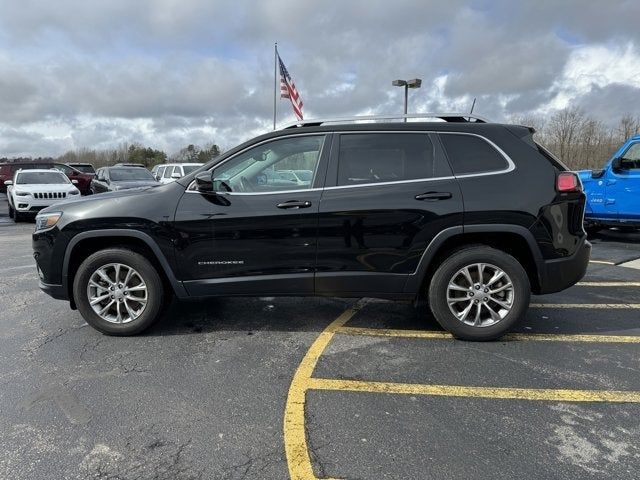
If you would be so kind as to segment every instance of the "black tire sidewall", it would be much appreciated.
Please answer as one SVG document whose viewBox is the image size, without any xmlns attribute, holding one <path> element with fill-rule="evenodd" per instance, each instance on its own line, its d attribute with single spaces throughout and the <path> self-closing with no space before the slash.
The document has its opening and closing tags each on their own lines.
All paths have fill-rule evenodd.
<svg viewBox="0 0 640 480">
<path fill-rule="evenodd" d="M 490 247 L 478 246 L 464 249 L 453 254 L 439 266 L 431 280 L 429 287 L 429 299 L 432 313 L 440 325 L 459 339 L 481 341 L 499 338 L 524 316 L 529 306 L 531 293 L 529 279 L 522 265 L 512 256 L 502 251 Z M 464 266 L 479 262 L 495 265 L 504 271 L 510 278 L 514 287 L 514 302 L 511 310 L 504 318 L 494 325 L 486 327 L 474 327 L 465 324 L 456 318 L 450 310 L 447 301 L 447 287 L 452 276 Z"/>
<path fill-rule="evenodd" d="M 88 257 L 79 267 L 74 279 L 73 288 L 74 297 L 78 310 L 89 325 L 101 332 L 110 335 L 133 335 L 141 332 L 150 327 L 158 318 L 161 312 L 163 304 L 163 286 L 162 281 L 155 267 L 141 254 L 125 249 L 107 249 L 95 253 Z M 123 324 L 117 324 L 106 321 L 94 312 L 89 303 L 86 292 L 87 285 L 91 276 L 99 267 L 111 263 L 120 263 L 134 268 L 142 277 L 147 287 L 148 302 L 144 311 L 136 320 Z"/>
</svg>

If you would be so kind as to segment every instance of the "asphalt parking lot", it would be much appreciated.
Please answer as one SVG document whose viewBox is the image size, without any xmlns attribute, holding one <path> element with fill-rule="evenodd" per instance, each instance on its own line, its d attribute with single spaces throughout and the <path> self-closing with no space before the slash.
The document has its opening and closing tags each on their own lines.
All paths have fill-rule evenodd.
<svg viewBox="0 0 640 480">
<path fill-rule="evenodd" d="M 161 322 L 144 335 L 126 338 L 106 337 L 92 329 L 64 302 L 54 301 L 39 291 L 30 245 L 33 223 L 13 224 L 5 215 L 0 216 L 0 479 L 265 479 L 302 478 L 384 479 L 539 478 L 638 478 L 640 461 L 640 235 L 606 231 L 594 239 L 593 260 L 582 283 L 562 293 L 533 298 L 532 308 L 514 333 L 497 342 L 473 343 L 452 340 L 425 314 L 408 305 L 367 299 L 235 298 L 173 303 Z M 0 194 L 0 215 L 6 214 L 6 202 Z"/>
</svg>

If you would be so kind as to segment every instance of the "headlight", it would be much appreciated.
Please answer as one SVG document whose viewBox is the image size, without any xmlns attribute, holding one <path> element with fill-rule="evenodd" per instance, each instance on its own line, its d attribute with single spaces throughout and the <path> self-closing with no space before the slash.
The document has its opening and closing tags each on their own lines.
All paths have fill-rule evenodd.
<svg viewBox="0 0 640 480">
<path fill-rule="evenodd" d="M 36 217 L 36 222 L 35 231 L 38 232 L 47 230 L 53 228 L 57 223 L 62 216 L 62 212 L 53 212 L 55 213 L 38 214 Z"/>
<path fill-rule="evenodd" d="M 16 191 L 15 194 L 17 196 L 26 196 L 30 194 L 28 192 L 20 191 Z"/>
</svg>

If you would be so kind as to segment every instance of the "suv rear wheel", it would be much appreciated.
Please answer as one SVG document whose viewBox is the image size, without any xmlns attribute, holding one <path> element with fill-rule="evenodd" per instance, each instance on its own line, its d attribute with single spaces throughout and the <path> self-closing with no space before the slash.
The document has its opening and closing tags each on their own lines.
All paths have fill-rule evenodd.
<svg viewBox="0 0 640 480">
<path fill-rule="evenodd" d="M 87 258 L 80 266 L 76 274 L 73 287 L 74 297 L 79 311 L 88 324 L 105 334 L 114 335 L 132 335 L 141 332 L 151 326 L 159 317 L 163 303 L 163 285 L 157 270 L 144 256 L 127 249 L 114 248 L 96 252 Z"/>
<path fill-rule="evenodd" d="M 445 260 L 436 271 L 429 286 L 429 301 L 433 314 L 441 326 L 460 339 L 481 341 L 499 338 L 508 330 L 525 314 L 530 302 L 530 283 L 524 268 L 514 257 L 502 251 L 486 246 L 471 246 L 458 251 Z"/>
</svg>

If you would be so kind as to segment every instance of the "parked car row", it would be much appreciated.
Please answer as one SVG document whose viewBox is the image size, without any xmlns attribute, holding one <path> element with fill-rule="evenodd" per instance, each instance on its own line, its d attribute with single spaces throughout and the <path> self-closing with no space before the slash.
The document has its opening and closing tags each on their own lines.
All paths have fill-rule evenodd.
<svg viewBox="0 0 640 480">
<path fill-rule="evenodd" d="M 193 172 L 203 165 L 199 163 L 180 163 L 156 165 L 151 173 L 144 165 L 136 163 L 119 163 L 111 167 L 102 167 L 96 171 L 92 165 L 87 163 L 64 164 L 52 162 L 13 162 L 0 165 L 0 186 L 7 191 L 9 199 L 9 215 L 17 221 L 29 214 L 35 215 L 40 209 L 56 203 L 78 193 L 85 195 L 136 188 L 153 186 L 174 181 Z M 42 184 L 53 185 L 42 189 Z M 69 191 L 65 190 L 70 184 L 73 188 Z M 60 178 L 66 178 L 68 182 L 61 182 Z M 26 172 L 34 172 L 34 175 L 27 175 Z M 32 196 L 29 192 L 34 192 L 36 196 Z M 20 184 L 19 188 L 11 187 Z"/>
</svg>

